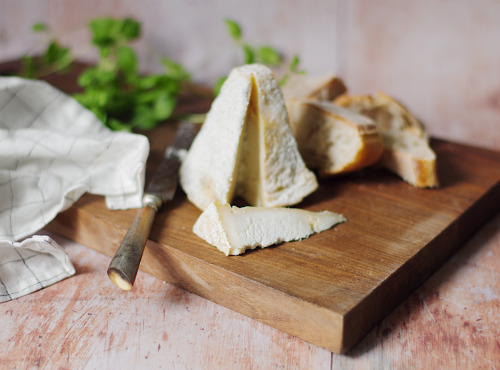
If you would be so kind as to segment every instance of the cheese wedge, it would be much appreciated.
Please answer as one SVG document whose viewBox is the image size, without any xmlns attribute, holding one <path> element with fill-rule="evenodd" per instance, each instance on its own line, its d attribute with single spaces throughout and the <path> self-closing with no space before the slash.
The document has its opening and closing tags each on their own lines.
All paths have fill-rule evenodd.
<svg viewBox="0 0 500 370">
<path fill-rule="evenodd" d="M 323 177 L 357 170 L 368 166 L 378 161 L 383 152 L 383 143 L 373 120 L 366 116 L 335 105 L 330 102 L 324 102 L 295 99 L 291 102 L 290 119 L 292 130 L 298 144 L 299 150 L 308 167 L 318 169 L 319 176 Z"/>
<path fill-rule="evenodd" d="M 189 200 L 203 211 L 214 199 L 224 203 L 231 203 L 236 196 L 244 198 L 248 204 L 255 206 L 289 206 L 297 203 L 316 189 L 318 185 L 315 175 L 307 168 L 300 154 L 288 120 L 288 116 L 280 88 L 270 69 L 262 65 L 254 64 L 233 69 L 212 106 L 180 169 L 180 183 Z"/>
<path fill-rule="evenodd" d="M 199 217 L 193 227 L 193 232 L 210 244 L 216 247 L 227 256 L 243 254 L 247 249 L 263 248 L 280 243 L 303 239 L 330 228 L 339 223 L 346 221 L 343 215 L 327 211 L 315 212 L 291 208 L 247 207 L 240 208 L 214 200 Z"/>
<path fill-rule="evenodd" d="M 373 96 L 363 95 L 342 95 L 335 99 L 334 103 L 370 117 L 374 120 L 384 143 L 385 150 L 380 162 L 384 167 L 400 176 L 405 181 L 417 187 L 435 187 L 439 185 L 436 166 L 436 155 L 430 146 L 428 135 L 423 124 L 415 117 L 398 101 L 386 94 L 379 92 Z"/>
</svg>

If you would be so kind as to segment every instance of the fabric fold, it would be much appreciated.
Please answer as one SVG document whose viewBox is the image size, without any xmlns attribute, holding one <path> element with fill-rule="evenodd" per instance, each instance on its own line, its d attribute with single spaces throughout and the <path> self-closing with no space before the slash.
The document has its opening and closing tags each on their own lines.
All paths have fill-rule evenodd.
<svg viewBox="0 0 500 370">
<path fill-rule="evenodd" d="M 34 234 L 55 218 L 58 213 L 67 209 L 87 192 L 105 197 L 106 206 L 111 209 L 124 209 L 141 207 L 144 186 L 146 162 L 149 152 L 149 141 L 145 136 L 126 132 L 113 132 L 102 124 L 95 115 L 72 98 L 45 82 L 14 77 L 0 77 L 0 302 L 12 299 L 44 287 L 74 274 L 74 270 L 64 251 L 50 237 L 34 236 L 20 243 L 15 242 Z"/>
<path fill-rule="evenodd" d="M 8 301 L 44 288 L 73 275 L 75 270 L 66 253 L 54 240 L 47 236 L 40 236 L 36 235 L 21 242 L 16 242 L 0 241 L 0 302 Z"/>
<path fill-rule="evenodd" d="M 138 208 L 141 204 L 144 184 L 146 162 L 149 151 L 149 142 L 145 136 L 124 132 L 114 132 L 105 127 L 95 116 L 72 98 L 44 82 L 13 77 L 0 78 L 0 239 L 19 240 L 41 229 L 60 212 L 68 208 L 86 192 L 104 196 L 108 207 L 112 209 Z"/>
</svg>

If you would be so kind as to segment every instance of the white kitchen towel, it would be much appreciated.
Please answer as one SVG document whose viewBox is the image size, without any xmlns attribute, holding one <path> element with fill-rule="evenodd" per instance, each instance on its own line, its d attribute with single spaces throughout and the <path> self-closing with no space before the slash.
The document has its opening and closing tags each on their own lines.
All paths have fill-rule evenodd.
<svg viewBox="0 0 500 370">
<path fill-rule="evenodd" d="M 20 243 L 16 242 L 0 241 L 0 302 L 8 301 L 38 290 L 73 275 L 75 270 L 66 253 L 57 243 L 47 236 L 38 236 L 36 235 L 31 238 L 27 239 Z"/>
<path fill-rule="evenodd" d="M 149 142 L 145 136 L 124 132 L 114 132 L 105 127 L 94 115 L 71 97 L 42 81 L 10 77 L 0 77 L 0 240 L 13 241 L 19 240 L 38 231 L 51 221 L 58 213 L 68 208 L 86 192 L 105 196 L 107 208 L 116 209 L 135 208 L 141 206 L 144 183 L 146 159 L 149 153 Z M 0 250 L 0 266 L 5 261 Z"/>
</svg>

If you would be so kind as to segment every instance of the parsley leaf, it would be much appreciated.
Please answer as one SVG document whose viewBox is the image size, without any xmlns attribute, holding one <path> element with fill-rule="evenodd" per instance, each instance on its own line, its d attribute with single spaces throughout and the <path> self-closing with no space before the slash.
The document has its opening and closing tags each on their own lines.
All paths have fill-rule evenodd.
<svg viewBox="0 0 500 370">
<path fill-rule="evenodd" d="M 129 43 L 139 38 L 141 28 L 138 22 L 130 18 L 121 19 L 107 18 L 93 19 L 89 25 L 92 35 L 92 42 L 99 50 L 100 59 L 96 66 L 87 69 L 78 77 L 78 84 L 84 88 L 84 93 L 74 95 L 78 101 L 98 115 L 108 127 L 114 130 L 130 130 L 135 129 L 148 130 L 154 128 L 161 122 L 170 118 L 177 104 L 177 97 L 181 90 L 182 84 L 190 79 L 189 73 L 179 64 L 167 58 L 162 58 L 161 62 L 166 70 L 161 74 L 140 75 L 139 70 L 139 61 L 136 53 Z"/>
<path fill-rule="evenodd" d="M 242 32 L 241 28 L 238 23 L 230 19 L 224 19 L 225 23 L 230 36 L 236 41 L 238 42 L 240 41 L 242 36 Z"/>
<path fill-rule="evenodd" d="M 261 63 L 270 67 L 280 68 L 284 67 L 285 61 L 279 51 L 272 47 L 267 45 L 254 47 L 243 41 L 243 32 L 241 26 L 236 21 L 229 19 L 224 20 L 229 34 L 232 39 L 241 50 L 243 54 L 243 64 Z M 281 85 L 285 84 L 291 73 L 306 73 L 298 70 L 299 58 L 295 55 L 288 65 L 286 72 L 279 82 Z M 225 81 L 227 77 L 225 76 L 218 79 L 212 88 L 214 95 L 218 95 L 222 85 Z"/>
<path fill-rule="evenodd" d="M 50 29 L 45 23 L 37 23 L 32 26 L 33 32 L 42 33 L 49 35 L 50 40 L 47 47 L 40 57 L 35 57 L 27 55 L 21 58 L 22 69 L 21 76 L 28 78 L 39 78 L 57 72 L 65 72 L 73 61 L 74 59 L 71 54 L 70 49 L 59 44 L 55 38 L 50 36 Z"/>
</svg>

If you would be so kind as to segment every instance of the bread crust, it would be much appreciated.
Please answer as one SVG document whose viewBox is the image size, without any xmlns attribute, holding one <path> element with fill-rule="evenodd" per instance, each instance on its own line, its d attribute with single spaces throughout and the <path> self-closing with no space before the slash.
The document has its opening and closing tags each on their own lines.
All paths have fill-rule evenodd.
<svg viewBox="0 0 500 370">
<path fill-rule="evenodd" d="M 292 129 L 302 156 L 309 167 L 317 170 L 319 177 L 325 177 L 358 170 L 371 165 L 379 160 L 383 152 L 383 144 L 375 123 L 370 119 L 335 106 L 330 103 L 299 99 L 295 99 L 291 102 L 290 119 Z M 343 144 L 348 141 L 349 145 Z"/>
<path fill-rule="evenodd" d="M 347 89 L 342 79 L 332 74 L 317 76 L 313 76 L 306 74 L 293 74 L 288 79 L 282 88 L 283 93 L 285 100 L 296 98 L 323 101 L 330 101 L 347 92 Z"/>
<path fill-rule="evenodd" d="M 374 96 L 366 95 L 352 95 L 344 94 L 334 99 L 333 103 L 366 115 L 373 118 L 384 141 L 384 152 L 379 163 L 384 167 L 400 176 L 405 181 L 419 188 L 431 188 L 439 186 L 436 164 L 436 155 L 430 145 L 428 135 L 423 124 L 401 103 L 387 94 L 378 91 Z"/>
</svg>

